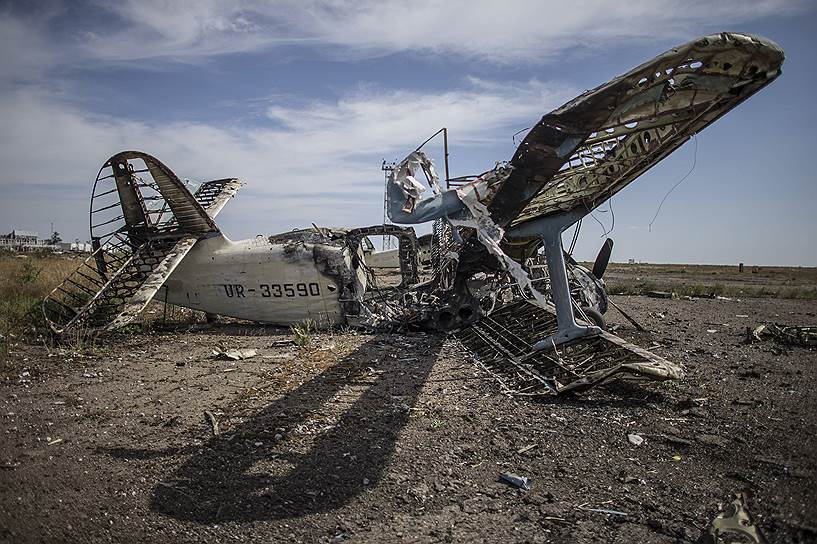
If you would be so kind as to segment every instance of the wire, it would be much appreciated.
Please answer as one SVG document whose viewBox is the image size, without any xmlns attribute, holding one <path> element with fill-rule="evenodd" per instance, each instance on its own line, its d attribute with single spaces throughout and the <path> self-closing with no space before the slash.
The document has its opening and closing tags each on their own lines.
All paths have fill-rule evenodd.
<svg viewBox="0 0 817 544">
<path fill-rule="evenodd" d="M 611 213 L 611 218 L 612 220 L 610 230 L 603 236 L 606 236 L 611 233 L 612 233 L 615 227 L 615 214 L 612 205 L 612 194 L 608 202 L 609 209 Z"/>
<path fill-rule="evenodd" d="M 512 135 L 512 140 L 514 144 L 516 144 L 515 137 L 522 132 L 530 129 L 534 127 L 530 126 L 522 129 L 521 129 Z"/>
<path fill-rule="evenodd" d="M 698 146 L 697 135 L 693 133 L 694 143 L 695 141 L 693 160 L 691 167 L 687 173 L 677 182 L 676 182 L 664 196 L 660 202 L 655 214 L 649 224 L 648 227 L 649 232 L 651 232 L 651 228 L 659 214 L 664 203 L 673 191 L 686 179 L 690 176 L 696 167 Z"/>
<path fill-rule="evenodd" d="M 600 220 L 594 215 L 592 211 L 590 211 L 589 214 L 600 226 L 602 230 L 602 231 L 606 232 L 606 228 Z"/>
<path fill-rule="evenodd" d="M 578 238 L 582 223 L 582 219 L 578 219 L 580 220 L 576 223 L 576 228 L 570 245 L 567 253 L 570 256 L 572 256 Z"/>
</svg>

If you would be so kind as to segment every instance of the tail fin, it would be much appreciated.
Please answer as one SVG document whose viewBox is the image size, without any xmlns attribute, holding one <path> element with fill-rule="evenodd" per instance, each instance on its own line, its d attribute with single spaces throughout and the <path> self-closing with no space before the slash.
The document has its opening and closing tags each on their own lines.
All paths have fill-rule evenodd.
<svg viewBox="0 0 817 544">
<path fill-rule="evenodd" d="M 154 157 L 138 151 L 125 151 L 113 156 L 104 164 L 95 180 L 90 209 L 90 229 L 94 253 L 43 301 L 43 309 L 46 320 L 54 331 L 59 333 L 81 327 L 94 331 L 115 329 L 129 323 L 150 301 L 199 238 L 220 232 L 213 219 L 242 184 L 236 179 L 224 179 L 203 183 L 193 195 L 173 172 Z"/>
</svg>

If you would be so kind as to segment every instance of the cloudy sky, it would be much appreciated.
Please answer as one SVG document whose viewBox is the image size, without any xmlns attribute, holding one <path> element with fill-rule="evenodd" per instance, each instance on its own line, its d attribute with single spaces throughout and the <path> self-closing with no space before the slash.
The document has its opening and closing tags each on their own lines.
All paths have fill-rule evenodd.
<svg viewBox="0 0 817 544">
<path fill-rule="evenodd" d="M 127 148 L 151 152 L 181 176 L 197 181 L 237 176 L 247 184 L 218 217 L 222 229 L 232 240 L 316 224 L 358 226 L 382 222 L 382 160 L 400 159 L 444 124 L 450 129 L 452 175 L 478 173 L 511 156 L 515 147 L 512 136 L 567 100 L 680 43 L 705 34 L 727 30 L 761 34 L 783 45 L 787 58 L 781 78 L 701 134 L 615 197 L 585 223 L 576 256 L 591 260 L 615 214 L 615 261 L 817 265 L 813 239 L 817 231 L 817 186 L 810 160 L 816 143 L 817 111 L 814 105 L 817 4 L 797 0 L 725 1 L 629 0 L 625 2 L 520 0 L 282 1 L 149 0 L 0 2 L 0 192 L 0 232 L 18 228 L 48 233 L 52 222 L 65 239 L 88 239 L 88 201 L 95 172 L 110 155 Z M 651 229 L 647 228 L 663 196 L 694 165 L 693 173 L 670 195 Z"/>
</svg>

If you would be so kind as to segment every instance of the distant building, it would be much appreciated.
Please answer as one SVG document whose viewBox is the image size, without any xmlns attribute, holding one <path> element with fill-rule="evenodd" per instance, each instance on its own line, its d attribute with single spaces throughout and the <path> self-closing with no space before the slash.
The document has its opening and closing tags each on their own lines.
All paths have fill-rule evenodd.
<svg viewBox="0 0 817 544">
<path fill-rule="evenodd" d="M 73 242 L 61 242 L 58 246 L 60 251 L 67 252 L 85 252 L 89 253 L 93 251 L 92 246 L 90 242 L 79 242 L 78 240 Z"/>
<path fill-rule="evenodd" d="M 59 246 L 51 244 L 48 240 L 41 240 L 37 232 L 21 230 L 14 230 L 10 233 L 5 235 L 0 235 L 0 248 L 18 251 L 56 250 Z"/>
</svg>

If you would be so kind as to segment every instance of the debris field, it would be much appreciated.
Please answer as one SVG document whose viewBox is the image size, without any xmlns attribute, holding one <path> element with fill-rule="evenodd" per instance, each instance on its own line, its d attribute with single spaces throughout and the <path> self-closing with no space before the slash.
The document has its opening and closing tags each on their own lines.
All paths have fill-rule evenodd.
<svg viewBox="0 0 817 544">
<path fill-rule="evenodd" d="M 817 326 L 815 301 L 763 299 L 725 300 L 616 297 L 615 301 L 649 330 L 641 333 L 614 311 L 607 315 L 617 334 L 685 367 L 687 376 L 681 381 L 635 383 L 619 381 L 583 392 L 541 397 L 512 396 L 450 336 L 423 333 L 366 335 L 352 332 L 316 333 L 295 345 L 288 329 L 232 323 L 172 332 L 128 335 L 82 354 L 39 346 L 16 346 L 0 383 L 0 542 L 150 541 L 333 542 L 696 542 L 741 492 L 758 528 L 769 542 L 813 542 L 817 538 L 816 361 L 815 351 L 767 340 L 749 342 L 749 335 L 761 322 Z"/>
</svg>

